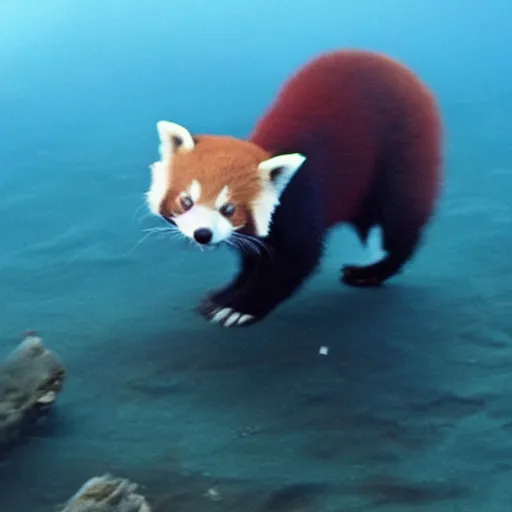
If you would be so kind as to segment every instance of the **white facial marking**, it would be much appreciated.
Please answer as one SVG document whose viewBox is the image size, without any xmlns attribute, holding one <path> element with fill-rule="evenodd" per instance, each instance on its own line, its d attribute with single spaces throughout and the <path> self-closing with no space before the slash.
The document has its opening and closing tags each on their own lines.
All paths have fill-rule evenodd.
<svg viewBox="0 0 512 512">
<path fill-rule="evenodd" d="M 241 326 L 254 318 L 254 316 L 249 314 L 245 314 L 237 311 L 232 310 L 232 308 L 223 308 L 216 311 L 209 321 L 212 323 L 221 323 L 223 327 Z"/>
<path fill-rule="evenodd" d="M 228 202 L 230 192 L 228 186 L 225 186 L 221 191 L 217 197 L 215 201 L 215 208 L 220 209 L 224 204 Z"/>
<path fill-rule="evenodd" d="M 150 186 L 146 194 L 146 200 L 150 211 L 155 215 L 160 215 L 160 206 L 170 186 L 172 170 L 172 158 L 175 150 L 174 145 L 174 138 L 179 138 L 181 142 L 178 151 L 191 151 L 195 146 L 193 138 L 186 128 L 175 123 L 171 123 L 167 121 L 159 121 L 157 124 L 157 131 L 159 136 L 160 142 L 159 150 L 160 154 L 160 160 L 150 165 L 151 173 L 151 181 Z"/>
<path fill-rule="evenodd" d="M 194 203 L 199 201 L 201 194 L 201 186 L 198 180 L 193 180 L 191 184 L 188 188 L 187 192 L 190 196 Z"/>
<path fill-rule="evenodd" d="M 279 203 L 275 193 L 267 186 L 260 194 L 252 204 L 253 219 L 257 235 L 263 237 L 268 236 L 272 216 Z"/>
<path fill-rule="evenodd" d="M 170 180 L 170 170 L 165 162 L 159 161 L 154 163 L 150 166 L 151 172 L 151 182 L 150 187 L 146 195 L 146 200 L 150 211 L 155 215 L 160 215 L 160 206 L 169 188 Z"/>
<path fill-rule="evenodd" d="M 174 221 L 181 232 L 189 238 L 194 239 L 194 232 L 198 229 L 203 228 L 207 228 L 211 230 L 213 235 L 210 244 L 215 244 L 226 240 L 233 233 L 233 228 L 230 222 L 214 209 L 198 204 L 187 211 L 180 215 L 174 217 Z"/>
<path fill-rule="evenodd" d="M 260 163 L 258 167 L 259 172 L 264 184 L 264 188 L 259 197 L 253 202 L 252 207 L 254 221 L 257 234 L 264 237 L 268 235 L 273 213 L 279 204 L 280 197 L 293 177 L 302 165 L 306 158 L 302 155 L 297 153 L 275 156 L 274 157 Z"/>
</svg>

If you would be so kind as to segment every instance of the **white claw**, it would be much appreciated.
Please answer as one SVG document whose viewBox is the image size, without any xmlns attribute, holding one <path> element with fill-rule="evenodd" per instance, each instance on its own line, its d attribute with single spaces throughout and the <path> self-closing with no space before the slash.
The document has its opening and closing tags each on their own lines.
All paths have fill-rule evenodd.
<svg viewBox="0 0 512 512">
<path fill-rule="evenodd" d="M 221 323 L 225 327 L 239 326 L 244 324 L 254 319 L 254 315 L 246 314 L 234 310 L 231 308 L 227 307 L 225 308 L 218 308 L 214 310 L 210 319 L 210 323 Z"/>
<path fill-rule="evenodd" d="M 213 316 L 211 320 L 212 323 L 217 323 L 221 321 L 232 312 L 232 308 L 224 308 L 219 310 L 213 315 Z"/>
<path fill-rule="evenodd" d="M 249 321 L 253 319 L 254 317 L 253 315 L 245 314 L 243 314 L 238 320 L 238 325 L 242 325 Z"/>
<path fill-rule="evenodd" d="M 229 327 L 236 323 L 239 318 L 241 314 L 235 311 L 236 312 L 231 313 L 227 319 L 226 318 L 225 325 L 227 327 Z"/>
</svg>

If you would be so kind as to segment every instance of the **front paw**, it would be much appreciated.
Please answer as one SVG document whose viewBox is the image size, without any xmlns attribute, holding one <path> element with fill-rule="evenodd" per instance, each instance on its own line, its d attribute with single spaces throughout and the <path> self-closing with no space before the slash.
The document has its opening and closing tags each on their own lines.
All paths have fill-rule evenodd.
<svg viewBox="0 0 512 512">
<path fill-rule="evenodd" d="M 255 323 L 262 318 L 247 302 L 243 300 L 233 291 L 230 294 L 227 289 L 212 295 L 203 300 L 198 309 L 199 314 L 212 323 L 218 324 L 224 327 L 234 327 L 247 326 Z"/>
</svg>

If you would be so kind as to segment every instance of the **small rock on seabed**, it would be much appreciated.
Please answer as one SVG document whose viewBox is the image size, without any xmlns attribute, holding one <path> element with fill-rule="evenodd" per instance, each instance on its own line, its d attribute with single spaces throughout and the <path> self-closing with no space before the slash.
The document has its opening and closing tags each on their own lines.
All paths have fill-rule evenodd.
<svg viewBox="0 0 512 512">
<path fill-rule="evenodd" d="M 40 421 L 44 421 L 45 417 L 56 402 L 57 394 L 61 391 L 66 372 L 62 363 L 56 355 L 45 347 L 41 338 L 34 333 L 29 332 L 22 341 L 7 357 L 0 365 L 0 452 L 5 450 L 20 437 L 27 428 Z"/>
<path fill-rule="evenodd" d="M 151 512 L 151 508 L 143 496 L 135 492 L 138 486 L 128 480 L 116 477 L 108 474 L 98 477 L 94 477 L 87 481 L 68 502 L 62 512 Z"/>
</svg>

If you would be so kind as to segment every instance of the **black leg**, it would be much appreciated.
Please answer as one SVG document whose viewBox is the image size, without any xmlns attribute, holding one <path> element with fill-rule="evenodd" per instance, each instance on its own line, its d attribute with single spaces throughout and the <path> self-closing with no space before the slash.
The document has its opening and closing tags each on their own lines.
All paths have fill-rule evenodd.
<svg viewBox="0 0 512 512">
<path fill-rule="evenodd" d="M 209 293 L 199 306 L 198 312 L 206 318 L 210 318 L 213 312 L 222 307 L 227 307 L 244 288 L 248 287 L 254 278 L 258 266 L 262 263 L 268 266 L 270 262 L 266 261 L 259 262 L 259 255 L 252 253 L 244 253 L 239 250 L 240 264 L 240 270 L 233 280 L 229 284 L 224 287 Z M 267 258 L 267 255 L 263 255 L 262 259 Z"/>
<path fill-rule="evenodd" d="M 421 237 L 419 228 L 415 226 L 408 226 L 406 230 L 403 226 L 401 231 L 395 232 L 383 228 L 383 245 L 387 255 L 380 260 L 372 264 L 360 266 L 352 265 L 348 265 L 342 268 L 342 282 L 348 285 L 358 287 L 374 287 L 382 285 L 385 281 L 392 277 L 401 271 L 406 262 L 412 257 L 419 243 Z"/>
<path fill-rule="evenodd" d="M 320 258 L 320 250 L 296 252 L 280 251 L 274 249 L 272 257 L 261 254 L 258 260 L 251 255 L 242 255 L 242 269 L 232 284 L 206 298 L 199 308 L 200 314 L 209 320 L 226 327 L 246 325 L 250 325 L 263 319 L 281 303 L 292 295 L 302 285 L 305 280 L 314 270 Z"/>
</svg>

